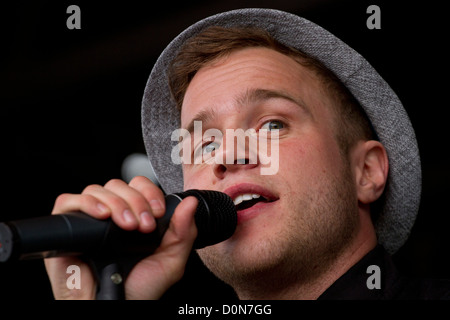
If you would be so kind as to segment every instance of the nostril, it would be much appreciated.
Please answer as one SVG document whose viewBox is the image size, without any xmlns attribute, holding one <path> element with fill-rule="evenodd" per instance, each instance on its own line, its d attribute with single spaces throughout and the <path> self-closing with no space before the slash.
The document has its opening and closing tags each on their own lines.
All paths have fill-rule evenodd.
<svg viewBox="0 0 450 320">
<path fill-rule="evenodd" d="M 216 169 L 217 173 L 222 174 L 226 172 L 227 171 L 227 167 L 225 165 L 219 164 L 217 165 L 215 171 Z"/>
<path fill-rule="evenodd" d="M 235 162 L 235 164 L 249 164 L 249 159 L 237 159 Z"/>
</svg>

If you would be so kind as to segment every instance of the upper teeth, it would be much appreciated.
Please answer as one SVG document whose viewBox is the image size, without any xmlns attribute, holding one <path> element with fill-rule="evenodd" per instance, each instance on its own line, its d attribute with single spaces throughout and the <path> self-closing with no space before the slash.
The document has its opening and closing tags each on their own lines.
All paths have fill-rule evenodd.
<svg viewBox="0 0 450 320">
<path fill-rule="evenodd" d="M 258 194 L 243 194 L 238 196 L 237 196 L 233 201 L 235 205 L 238 205 L 244 201 L 246 201 L 258 198 L 261 196 Z"/>
</svg>

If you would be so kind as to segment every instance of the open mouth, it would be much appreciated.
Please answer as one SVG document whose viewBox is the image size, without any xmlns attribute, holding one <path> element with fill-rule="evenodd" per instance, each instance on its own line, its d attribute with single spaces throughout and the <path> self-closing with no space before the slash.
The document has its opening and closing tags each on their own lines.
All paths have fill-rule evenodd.
<svg viewBox="0 0 450 320">
<path fill-rule="evenodd" d="M 269 203 L 274 201 L 275 200 L 270 200 L 258 194 L 242 194 L 233 199 L 233 201 L 236 207 L 236 210 L 239 211 L 247 209 L 259 203 Z"/>
<path fill-rule="evenodd" d="M 230 196 L 234 203 L 238 216 L 238 222 L 239 224 L 252 219 L 262 214 L 268 214 L 277 210 L 276 204 L 280 198 L 275 192 L 261 185 L 245 182 L 231 186 L 225 189 L 223 192 Z"/>
</svg>

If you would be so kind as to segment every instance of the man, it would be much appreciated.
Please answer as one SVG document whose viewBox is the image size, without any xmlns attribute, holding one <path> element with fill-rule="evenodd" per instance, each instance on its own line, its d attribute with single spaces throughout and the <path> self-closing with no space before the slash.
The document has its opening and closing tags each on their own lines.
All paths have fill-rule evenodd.
<svg viewBox="0 0 450 320">
<path fill-rule="evenodd" d="M 420 162 L 414 133 L 406 113 L 394 92 L 363 58 L 331 34 L 302 18 L 279 11 L 263 9 L 246 9 L 228 12 L 202 20 L 179 35 L 164 51 L 150 75 L 143 101 L 143 132 L 148 154 L 162 186 L 167 193 L 190 189 L 207 189 L 225 192 L 234 200 L 238 211 L 238 226 L 233 236 L 224 242 L 199 250 L 198 254 L 209 269 L 218 277 L 232 286 L 240 299 L 349 299 L 450 298 L 450 286 L 445 282 L 411 281 L 398 275 L 387 253 L 394 253 L 406 240 L 417 213 L 420 195 Z M 57 198 L 53 213 L 81 210 L 99 219 L 110 217 L 123 229 L 150 232 L 155 228 L 155 220 L 165 213 L 163 193 L 147 178 L 137 177 L 128 184 L 119 180 L 111 180 L 104 186 L 90 185 L 80 195 L 64 194 Z M 188 196 L 177 208 L 161 245 L 155 253 L 136 264 L 124 282 L 127 299 L 156 299 L 181 278 L 197 231 L 193 220 L 197 199 Z M 95 281 L 88 265 L 72 256 L 45 260 L 55 297 L 63 299 L 91 299 L 95 297 Z M 261 161 L 261 153 L 253 162 L 250 147 L 244 144 L 243 158 L 227 134 L 205 137 L 204 133 L 210 128 L 222 133 L 230 129 L 266 133 L 275 167 L 271 174 L 262 174 L 262 169 L 274 164 Z M 180 127 L 193 134 L 182 136 L 183 143 L 191 143 L 192 148 L 184 149 L 182 170 L 173 162 L 173 132 Z M 83 276 L 80 290 L 67 290 L 65 269 L 72 264 L 80 265 Z M 201 123 L 203 140 L 195 140 L 195 123 Z M 200 153 L 202 161 L 194 161 Z"/>
</svg>

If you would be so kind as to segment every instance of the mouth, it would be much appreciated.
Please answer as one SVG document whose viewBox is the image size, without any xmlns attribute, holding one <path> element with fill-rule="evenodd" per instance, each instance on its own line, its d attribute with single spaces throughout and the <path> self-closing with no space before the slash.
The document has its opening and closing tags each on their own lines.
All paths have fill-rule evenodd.
<svg viewBox="0 0 450 320">
<path fill-rule="evenodd" d="M 235 205 L 237 211 L 241 211 L 250 208 L 259 203 L 269 203 L 274 201 L 276 200 L 271 200 L 260 195 L 261 194 L 253 193 L 244 193 L 246 194 L 241 194 L 234 198 L 233 201 Z"/>
<path fill-rule="evenodd" d="M 280 199 L 279 197 L 269 190 L 261 186 L 247 183 L 242 183 L 226 189 L 224 192 L 231 197 L 235 205 L 238 216 L 238 222 L 251 218 L 263 212 L 263 210 L 271 208 L 273 203 Z"/>
</svg>

